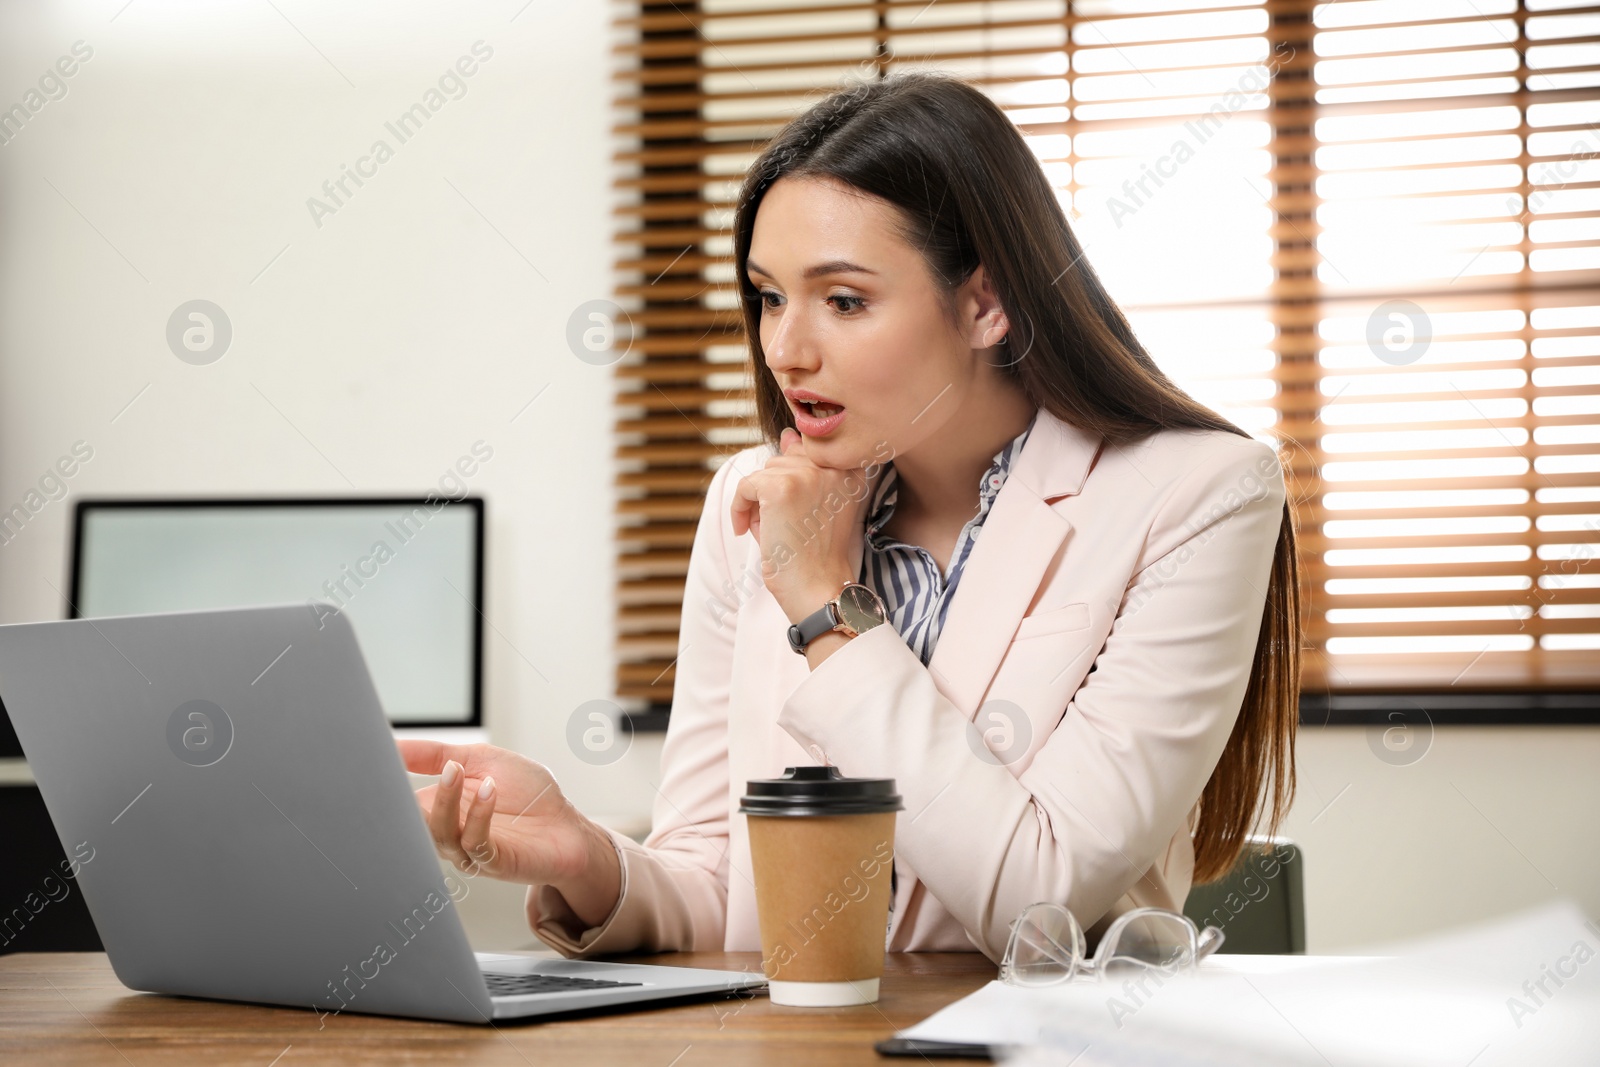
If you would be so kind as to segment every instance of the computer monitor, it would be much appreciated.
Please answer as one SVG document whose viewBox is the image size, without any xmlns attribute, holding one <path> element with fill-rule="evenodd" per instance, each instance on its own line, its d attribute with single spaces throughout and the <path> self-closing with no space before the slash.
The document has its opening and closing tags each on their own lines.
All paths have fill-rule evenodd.
<svg viewBox="0 0 1600 1067">
<path fill-rule="evenodd" d="M 408 727 L 482 726 L 483 498 L 421 498 L 265 499 L 80 499 L 76 504 L 67 614 L 73 618 L 296 602 L 327 602 L 350 619 L 390 723 Z"/>
</svg>

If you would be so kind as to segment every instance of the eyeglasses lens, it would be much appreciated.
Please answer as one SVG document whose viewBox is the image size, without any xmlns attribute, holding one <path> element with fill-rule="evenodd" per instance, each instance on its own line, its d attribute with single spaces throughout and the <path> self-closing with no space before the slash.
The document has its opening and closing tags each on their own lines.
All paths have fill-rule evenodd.
<svg viewBox="0 0 1600 1067">
<path fill-rule="evenodd" d="M 1112 936 L 1116 939 L 1102 948 L 1098 955 L 1106 961 L 1099 967 L 1103 978 L 1112 979 L 1133 976 L 1152 970 L 1172 973 L 1193 963 L 1195 959 L 1195 942 L 1193 929 L 1178 916 L 1169 914 L 1147 914 L 1133 918 Z"/>
<path fill-rule="evenodd" d="M 1057 905 L 1029 907 L 1014 924 L 1005 959 L 1004 978 L 1018 985 L 1031 986 L 1051 985 L 1070 978 L 1083 954 L 1083 934 L 1069 911 Z"/>
</svg>

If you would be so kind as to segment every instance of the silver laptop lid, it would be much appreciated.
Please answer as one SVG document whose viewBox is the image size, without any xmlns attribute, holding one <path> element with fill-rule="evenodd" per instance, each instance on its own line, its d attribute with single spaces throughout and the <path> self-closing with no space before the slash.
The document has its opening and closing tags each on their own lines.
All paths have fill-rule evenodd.
<svg viewBox="0 0 1600 1067">
<path fill-rule="evenodd" d="M 480 1023 L 491 1014 L 490 998 L 455 908 L 349 621 L 326 605 L 302 604 L 0 625 L 0 692 L 118 978 L 133 990 Z"/>
</svg>

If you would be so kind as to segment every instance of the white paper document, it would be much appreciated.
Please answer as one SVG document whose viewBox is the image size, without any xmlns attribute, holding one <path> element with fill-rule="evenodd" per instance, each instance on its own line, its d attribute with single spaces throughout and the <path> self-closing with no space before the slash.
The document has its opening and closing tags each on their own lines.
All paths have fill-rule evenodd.
<svg viewBox="0 0 1600 1067">
<path fill-rule="evenodd" d="M 996 981 L 896 1036 L 1000 1046 L 1003 1060 L 1018 1067 L 1092 1067 L 1109 1064 L 1278 1064 L 1317 1067 L 1501 1067 L 1505 1065 L 1600 1065 L 1600 925 L 1562 902 L 1464 931 L 1388 946 L 1368 956 L 1212 956 L 1195 976 L 1146 975 L 1145 980 L 1101 983 L 1084 977 L 1047 989 L 1019 989 Z"/>
</svg>

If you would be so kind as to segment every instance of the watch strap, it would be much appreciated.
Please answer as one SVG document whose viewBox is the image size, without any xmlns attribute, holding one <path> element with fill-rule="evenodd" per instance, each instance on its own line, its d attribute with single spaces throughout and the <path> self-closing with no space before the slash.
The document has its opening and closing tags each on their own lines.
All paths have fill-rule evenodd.
<svg viewBox="0 0 1600 1067">
<path fill-rule="evenodd" d="M 817 637 L 835 628 L 838 624 L 835 601 L 829 601 L 816 611 L 802 619 L 799 623 L 791 625 L 788 631 L 788 639 L 791 647 L 796 653 L 804 654 L 809 643 Z"/>
</svg>

